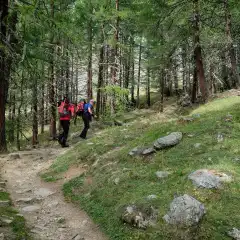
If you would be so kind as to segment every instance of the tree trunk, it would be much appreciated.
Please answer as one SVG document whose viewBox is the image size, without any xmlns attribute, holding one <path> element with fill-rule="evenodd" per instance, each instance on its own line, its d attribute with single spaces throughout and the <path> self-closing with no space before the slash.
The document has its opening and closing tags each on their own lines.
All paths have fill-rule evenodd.
<svg viewBox="0 0 240 240">
<path fill-rule="evenodd" d="M 146 90 L 146 102 L 148 107 L 152 106 L 151 105 L 150 90 L 150 67 L 147 67 L 147 75 Z"/>
<path fill-rule="evenodd" d="M 237 64 L 235 51 L 234 47 L 233 42 L 231 31 L 232 26 L 231 21 L 231 13 L 230 13 L 228 0 L 224 0 L 225 14 L 226 26 L 227 44 L 227 50 L 229 53 L 231 65 L 231 69 L 232 85 L 235 89 L 236 88 L 239 86 L 240 82 L 239 74 L 237 68 Z"/>
<path fill-rule="evenodd" d="M 202 98 L 204 102 L 207 101 L 208 97 L 208 92 L 207 90 L 205 77 L 203 64 L 202 57 L 202 51 L 200 43 L 200 30 L 199 23 L 200 25 L 199 10 L 199 0 L 193 0 L 194 4 L 194 48 L 195 62 L 197 70 L 197 74 L 199 82 L 200 89 L 202 96 Z"/>
<path fill-rule="evenodd" d="M 221 75 L 223 76 L 221 76 L 223 80 L 223 86 L 224 90 L 230 90 L 231 88 L 231 84 L 228 77 L 227 63 L 226 60 L 226 53 L 224 50 L 221 54 Z"/>
<path fill-rule="evenodd" d="M 44 132 L 45 118 L 44 105 L 44 101 L 45 103 L 44 98 L 45 100 L 44 94 L 45 90 L 44 83 L 42 83 L 41 92 L 41 98 L 40 113 L 40 118 L 41 134 L 45 133 Z"/>
<path fill-rule="evenodd" d="M 103 86 L 103 74 L 104 66 L 103 68 L 104 58 L 104 48 L 103 35 L 102 38 L 102 45 L 100 49 L 99 64 L 98 82 L 97 95 L 97 101 L 96 110 L 97 118 L 99 119 L 101 104 L 101 94 L 102 90 L 101 89 Z"/>
<path fill-rule="evenodd" d="M 138 75 L 137 90 L 137 106 L 139 109 L 140 105 L 140 87 L 141 71 L 141 67 L 142 51 L 142 40 L 140 43 L 139 50 L 139 54 L 138 69 Z"/>
<path fill-rule="evenodd" d="M 92 85 L 92 54 L 93 36 L 92 23 L 92 19 L 93 18 L 89 17 L 88 28 L 88 68 L 87 73 L 88 77 L 87 86 L 87 96 L 89 100 L 93 98 Z M 91 1 L 89 2 L 90 6 L 90 13 L 91 15 L 93 10 L 92 6 Z"/>
<path fill-rule="evenodd" d="M 187 91 L 187 86 L 186 71 L 186 60 L 187 56 L 186 51 L 186 47 L 187 46 L 183 45 L 182 50 L 182 71 L 183 87 L 183 92 L 186 93 Z"/>
<path fill-rule="evenodd" d="M 132 64 L 131 69 L 132 67 L 131 72 L 131 102 L 133 103 L 135 102 L 134 89 L 135 91 L 135 62 L 134 47 L 134 41 L 132 37 L 131 46 L 132 44 L 131 57 L 131 62 Z"/>
<path fill-rule="evenodd" d="M 6 0 L 0 0 L 0 45 L 4 46 L 0 48 L 0 153 L 5 152 L 7 149 L 6 137 L 5 120 L 5 116 L 6 104 L 8 89 L 8 79 L 6 75 L 6 70 L 11 66 L 6 66 L 6 62 L 7 56 L 6 56 L 4 47 L 5 45 L 7 31 L 6 26 L 6 21 L 8 14 L 8 1 Z"/>
<path fill-rule="evenodd" d="M 21 125 L 21 110 L 23 102 L 23 96 L 24 74 L 22 70 L 22 73 L 20 87 L 20 100 L 17 110 L 17 116 L 16 129 L 17 137 L 16 135 L 17 141 L 17 148 L 19 151 L 21 147 L 20 145 L 20 141 Z"/>
<path fill-rule="evenodd" d="M 192 92 L 192 103 L 195 103 L 196 102 L 197 92 L 198 79 L 197 74 L 197 66 L 195 66 L 194 69 L 193 79 Z"/>
<path fill-rule="evenodd" d="M 69 45 L 67 40 L 66 49 L 66 79 L 65 77 L 66 81 L 65 96 L 69 98 L 69 100 L 71 96 L 70 95 L 70 66 L 69 61 L 70 63 L 69 52 Z"/>
<path fill-rule="evenodd" d="M 160 112 L 163 112 L 164 108 L 163 103 L 164 105 L 164 96 L 165 80 L 164 81 L 165 77 L 165 74 L 164 69 L 162 69 L 160 75 L 160 87 L 161 91 L 160 104 Z"/>
<path fill-rule="evenodd" d="M 50 136 L 54 139 L 56 139 L 57 132 L 56 129 L 56 108 L 55 97 L 54 78 L 54 45 L 53 47 L 54 41 L 54 36 L 52 32 L 51 34 L 50 40 L 51 46 L 51 56 L 49 67 L 49 103 L 50 107 L 49 112 L 50 110 Z M 54 0 L 51 0 L 51 16 L 53 20 L 54 18 Z M 54 26 L 52 23 L 51 27 L 53 33 L 53 28 Z"/>
<path fill-rule="evenodd" d="M 78 96 L 78 59 L 76 59 L 76 63 L 75 74 L 75 102 L 77 103 L 79 101 Z"/>
<path fill-rule="evenodd" d="M 214 91 L 214 75 L 213 77 L 214 71 L 214 66 L 211 62 L 210 64 L 209 71 L 209 89 L 210 95 L 212 95 Z"/>
<path fill-rule="evenodd" d="M 38 85 L 36 75 L 34 74 L 33 78 L 32 95 L 32 105 L 33 111 L 32 128 L 32 146 L 35 147 L 38 143 L 38 110 L 38 105 L 37 92 L 38 90 L 37 83 Z"/>
</svg>

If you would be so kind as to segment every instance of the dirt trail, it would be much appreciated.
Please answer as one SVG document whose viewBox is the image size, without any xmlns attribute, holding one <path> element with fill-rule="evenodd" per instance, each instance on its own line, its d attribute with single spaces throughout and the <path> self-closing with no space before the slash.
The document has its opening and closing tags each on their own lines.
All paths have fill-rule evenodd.
<svg viewBox="0 0 240 240">
<path fill-rule="evenodd" d="M 45 240 L 103 240 L 107 239 L 93 223 L 86 213 L 73 205 L 73 204 L 65 202 L 61 189 L 63 181 L 59 181 L 56 183 L 47 183 L 42 181 L 39 176 L 39 173 L 50 166 L 53 162 L 56 156 L 63 154 L 66 150 L 55 148 L 50 148 L 46 149 L 38 149 L 30 151 L 16 153 L 5 158 L 5 161 L 2 173 L 3 179 L 7 180 L 7 189 L 10 194 L 15 206 L 26 219 L 34 239 Z M 79 167 L 78 169 L 69 169 L 65 176 L 65 180 L 68 180 L 84 172 L 84 168 Z M 21 157 L 19 159 L 17 154 Z"/>
</svg>

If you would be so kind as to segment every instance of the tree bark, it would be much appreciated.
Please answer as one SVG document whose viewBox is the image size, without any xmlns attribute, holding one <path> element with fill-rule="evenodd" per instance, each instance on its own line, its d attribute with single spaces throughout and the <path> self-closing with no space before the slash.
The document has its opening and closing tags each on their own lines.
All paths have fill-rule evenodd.
<svg viewBox="0 0 240 240">
<path fill-rule="evenodd" d="M 239 86 L 240 82 L 239 74 L 237 68 L 237 64 L 235 51 L 234 47 L 233 42 L 231 31 L 232 26 L 231 19 L 231 14 L 229 8 L 229 4 L 228 0 L 224 0 L 225 15 L 226 25 L 227 44 L 227 50 L 229 53 L 231 65 L 231 69 L 232 85 L 235 89 L 236 88 Z"/>
<path fill-rule="evenodd" d="M 88 28 L 88 68 L 87 73 L 88 77 L 87 86 L 87 96 L 89 100 L 93 98 L 92 83 L 92 53 L 93 37 L 93 33 L 92 24 L 93 26 L 92 20 L 92 16 L 89 17 Z M 89 0 L 89 5 L 90 15 L 94 14 L 93 13 L 93 9 L 92 5 L 91 0 Z"/>
<path fill-rule="evenodd" d="M 194 69 L 193 77 L 192 92 L 192 100 L 191 98 L 192 103 L 195 103 L 196 102 L 197 92 L 198 79 L 197 74 L 197 67 L 195 64 Z"/>
<path fill-rule="evenodd" d="M 202 51 L 200 43 L 200 30 L 199 23 L 200 25 L 199 10 L 199 0 L 193 0 L 194 6 L 194 27 L 193 25 L 194 31 L 194 48 L 195 62 L 197 70 L 197 74 L 199 82 L 200 89 L 202 96 L 202 98 L 204 102 L 207 101 L 208 97 L 208 90 L 207 90 L 205 77 L 203 64 L 202 57 Z"/>
<path fill-rule="evenodd" d="M 101 89 L 103 86 L 103 74 L 104 66 L 103 68 L 104 56 L 104 44 L 102 39 L 102 45 L 100 49 L 99 64 L 98 82 L 97 95 L 97 101 L 96 110 L 97 118 L 99 119 L 101 104 L 102 106 L 101 101 L 101 94 L 102 90 Z"/>
<path fill-rule="evenodd" d="M 147 75 L 146 90 L 146 102 L 148 107 L 152 106 L 151 105 L 150 90 L 150 67 L 147 67 Z"/>
<path fill-rule="evenodd" d="M 50 136 L 54 139 L 56 139 L 57 132 L 56 127 L 56 112 L 55 93 L 55 89 L 54 85 L 55 81 L 54 76 L 54 45 L 53 47 L 54 41 L 54 36 L 52 31 L 50 38 L 51 50 L 50 62 L 49 67 L 49 100 L 50 110 L 49 108 L 50 114 Z M 54 0 L 51 0 L 51 6 L 50 4 L 51 10 L 51 16 L 53 20 L 54 18 Z M 54 26 L 52 23 L 51 28 L 53 32 L 53 28 Z"/>
<path fill-rule="evenodd" d="M 140 43 L 139 49 L 139 53 L 138 68 L 138 75 L 137 90 L 137 106 L 139 109 L 140 105 L 140 86 L 141 72 L 141 68 L 142 52 L 142 40 Z"/>
<path fill-rule="evenodd" d="M 10 66 L 6 66 L 6 59 L 7 57 L 5 53 L 5 48 L 4 50 L 5 45 L 7 30 L 6 25 L 7 25 L 6 21 L 8 14 L 8 1 L 6 0 L 0 0 L 0 45 L 4 46 L 0 48 L 0 153 L 5 152 L 7 149 L 6 135 L 5 122 L 5 118 L 6 104 L 8 89 L 8 79 L 6 75 L 6 69 L 11 67 Z"/>
<path fill-rule="evenodd" d="M 37 96 L 38 96 L 37 92 L 38 90 L 37 83 L 38 85 L 37 79 L 35 73 L 33 77 L 33 78 L 32 95 L 32 106 L 33 110 L 32 127 L 32 146 L 35 147 L 38 143 L 38 101 Z"/>
<path fill-rule="evenodd" d="M 135 62 L 134 47 L 134 40 L 132 37 L 131 43 L 132 47 L 131 45 L 132 48 L 131 53 L 131 64 L 132 62 L 131 66 L 132 64 L 131 69 L 131 102 L 134 103 L 135 101 Z"/>
</svg>

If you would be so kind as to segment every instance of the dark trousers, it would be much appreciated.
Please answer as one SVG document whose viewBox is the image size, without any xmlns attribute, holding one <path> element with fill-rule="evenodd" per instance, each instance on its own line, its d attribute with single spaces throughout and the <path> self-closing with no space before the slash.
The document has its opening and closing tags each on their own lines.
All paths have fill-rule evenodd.
<svg viewBox="0 0 240 240">
<path fill-rule="evenodd" d="M 91 115 L 88 113 L 84 113 L 82 117 L 84 124 L 84 129 L 83 129 L 81 134 L 80 135 L 81 138 L 85 139 L 89 128 L 90 128 Z"/>
<path fill-rule="evenodd" d="M 70 121 L 68 120 L 60 120 L 61 128 L 62 126 L 63 131 L 59 136 L 59 140 L 62 145 L 66 145 L 66 143 L 69 131 L 70 123 Z"/>
</svg>

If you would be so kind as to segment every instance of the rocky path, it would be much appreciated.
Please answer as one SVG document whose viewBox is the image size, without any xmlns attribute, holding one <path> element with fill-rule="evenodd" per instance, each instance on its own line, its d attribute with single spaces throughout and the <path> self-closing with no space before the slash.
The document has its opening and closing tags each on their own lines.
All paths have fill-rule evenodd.
<svg viewBox="0 0 240 240">
<path fill-rule="evenodd" d="M 63 182 L 62 180 L 57 183 L 46 183 L 41 180 L 39 173 L 50 166 L 54 160 L 58 155 L 63 154 L 65 150 L 61 149 L 50 149 L 40 149 L 17 153 L 5 157 L 5 162 L 2 171 L 2 176 L 7 182 L 7 189 L 11 196 L 14 205 L 25 218 L 30 229 L 34 239 L 39 240 L 94 240 L 103 240 L 107 239 L 93 223 L 86 213 L 73 205 L 73 204 L 65 202 L 61 189 Z M 66 177 L 68 180 L 72 177 L 79 175 L 85 170 L 81 168 L 76 169 L 70 169 L 70 172 L 66 173 Z"/>
</svg>

